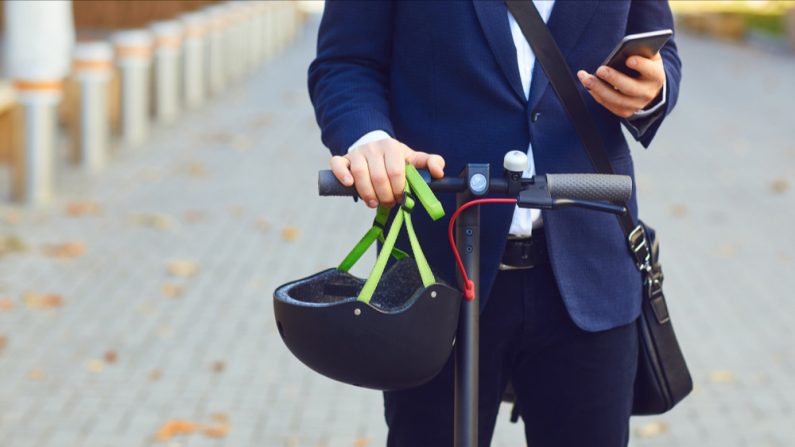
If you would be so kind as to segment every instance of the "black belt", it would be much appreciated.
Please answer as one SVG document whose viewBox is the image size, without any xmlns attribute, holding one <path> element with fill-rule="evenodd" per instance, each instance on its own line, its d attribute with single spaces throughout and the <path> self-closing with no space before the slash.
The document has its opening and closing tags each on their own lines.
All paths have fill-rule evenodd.
<svg viewBox="0 0 795 447">
<path fill-rule="evenodd" d="M 529 269 L 547 263 L 548 259 L 546 246 L 543 229 L 540 228 L 533 231 L 532 237 L 526 238 L 509 238 L 506 244 L 499 268 L 501 270 L 508 270 Z"/>
</svg>

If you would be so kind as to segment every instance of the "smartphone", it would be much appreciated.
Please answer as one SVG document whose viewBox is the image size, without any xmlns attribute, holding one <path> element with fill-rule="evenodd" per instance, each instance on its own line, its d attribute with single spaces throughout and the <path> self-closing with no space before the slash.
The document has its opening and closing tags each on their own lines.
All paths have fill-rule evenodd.
<svg viewBox="0 0 795 447">
<path fill-rule="evenodd" d="M 649 58 L 656 54 L 674 33 L 671 29 L 665 29 L 656 31 L 634 34 L 625 36 L 601 65 L 605 65 L 621 72 L 631 77 L 639 77 L 640 73 L 627 67 L 625 62 L 630 56 L 637 55 Z"/>
</svg>

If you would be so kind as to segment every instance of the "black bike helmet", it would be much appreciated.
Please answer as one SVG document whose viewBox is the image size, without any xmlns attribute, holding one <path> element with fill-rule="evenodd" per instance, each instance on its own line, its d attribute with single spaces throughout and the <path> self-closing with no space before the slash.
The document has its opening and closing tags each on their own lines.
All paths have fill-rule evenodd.
<svg viewBox="0 0 795 447">
<path fill-rule="evenodd" d="M 312 369 L 328 377 L 345 383 L 381 390 L 393 390 L 414 387 L 429 381 L 442 369 L 451 353 L 457 327 L 461 295 L 459 291 L 436 279 L 423 254 L 411 222 L 411 213 L 415 204 L 413 192 L 435 221 L 445 215 L 441 205 L 414 167 L 406 164 L 406 193 L 402 204 L 396 212 L 386 237 L 383 236 L 390 209 L 379 207 L 372 227 L 337 268 L 332 268 L 278 287 L 274 293 L 274 311 L 278 329 L 285 344 L 296 357 Z M 375 240 L 381 240 L 383 245 L 372 270 L 366 281 L 347 272 Z M 404 223 L 409 237 L 413 258 L 393 246 Z M 384 272 L 390 254 L 397 260 Z"/>
</svg>

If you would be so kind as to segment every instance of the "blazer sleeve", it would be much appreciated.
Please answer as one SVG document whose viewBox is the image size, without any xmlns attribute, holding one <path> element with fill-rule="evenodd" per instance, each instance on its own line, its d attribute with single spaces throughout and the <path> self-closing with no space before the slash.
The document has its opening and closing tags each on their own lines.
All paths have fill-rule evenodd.
<svg viewBox="0 0 795 447">
<path fill-rule="evenodd" d="M 327 1 L 319 29 L 316 58 L 310 65 L 308 72 L 308 85 L 309 93 L 321 131 L 322 141 L 334 155 L 344 155 L 351 144 L 363 135 L 379 128 L 394 137 L 393 128 L 389 118 L 389 64 L 391 56 L 393 2 L 373 1 Z"/>
<path fill-rule="evenodd" d="M 627 126 L 635 139 L 641 143 L 644 147 L 648 147 L 664 119 L 673 109 L 677 102 L 681 77 L 681 62 L 673 35 L 660 51 L 663 62 L 666 79 L 666 102 L 659 112 L 647 118 L 649 120 L 643 127 L 643 132 L 634 131 L 633 126 Z M 652 1 L 644 0 L 634 0 L 631 4 L 628 19 L 626 35 L 669 28 L 674 30 L 674 20 L 668 2 L 659 0 Z"/>
</svg>

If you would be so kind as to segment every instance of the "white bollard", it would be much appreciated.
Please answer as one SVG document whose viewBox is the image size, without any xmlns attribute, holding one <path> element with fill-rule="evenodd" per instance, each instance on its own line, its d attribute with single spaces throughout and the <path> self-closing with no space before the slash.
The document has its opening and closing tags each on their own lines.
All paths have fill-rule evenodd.
<svg viewBox="0 0 795 447">
<path fill-rule="evenodd" d="M 255 67 L 262 63 L 264 54 L 264 41 L 261 34 L 264 32 L 263 13 L 263 1 L 256 0 L 252 2 L 252 24 L 251 43 L 254 62 Z"/>
<path fill-rule="evenodd" d="M 113 63 L 113 48 L 108 42 L 80 42 L 75 46 L 73 66 L 75 76 L 80 85 L 80 111 L 79 148 L 80 160 L 83 167 L 90 172 L 97 172 L 105 166 L 107 160 L 110 129 L 110 122 L 108 110 L 108 86 L 112 75 Z"/>
<path fill-rule="evenodd" d="M 251 72 L 256 68 L 259 62 L 261 39 L 259 39 L 260 27 L 259 19 L 258 15 L 260 6 L 258 1 L 254 0 L 247 3 L 247 18 L 248 26 L 246 39 L 248 43 L 248 71 Z"/>
<path fill-rule="evenodd" d="M 154 22 L 149 28 L 154 37 L 154 69 L 155 115 L 160 123 L 169 123 L 175 120 L 179 112 L 180 90 L 180 66 L 183 28 L 180 22 L 173 20 Z"/>
<path fill-rule="evenodd" d="M 234 66 L 235 62 L 234 45 L 235 20 L 234 13 L 228 4 L 219 4 L 218 8 L 223 19 L 222 40 L 222 45 L 223 49 L 221 61 L 222 61 L 222 69 L 224 84 L 226 87 L 234 80 Z"/>
<path fill-rule="evenodd" d="M 224 53 L 224 40 L 225 14 L 222 7 L 213 6 L 206 9 L 208 17 L 208 29 L 209 33 L 207 38 L 209 47 L 208 52 L 208 80 L 209 92 L 214 95 L 220 93 L 225 85 L 223 51 Z"/>
<path fill-rule="evenodd" d="M 62 96 L 63 86 L 62 79 L 69 73 L 74 37 L 74 30 L 71 1 L 39 1 L 35 2 L 5 2 L 5 40 L 6 72 L 15 82 L 18 98 L 24 109 L 25 122 L 23 159 L 21 163 L 22 179 L 14 179 L 14 195 L 23 201 L 34 204 L 47 203 L 51 198 L 54 190 L 55 150 L 57 130 L 57 105 Z"/>
<path fill-rule="evenodd" d="M 277 53 L 277 43 L 276 6 L 274 2 L 266 2 L 264 6 L 263 17 L 263 24 L 264 28 L 263 37 L 263 42 L 265 54 L 265 59 L 268 60 L 272 59 Z"/>
<path fill-rule="evenodd" d="M 282 52 L 288 44 L 289 23 L 287 15 L 287 6 L 285 2 L 281 0 L 276 1 L 277 9 L 277 51 Z"/>
<path fill-rule="evenodd" d="M 152 57 L 152 35 L 144 29 L 121 31 L 115 34 L 113 39 L 116 49 L 117 63 L 121 70 L 122 91 L 121 98 L 121 115 L 122 139 L 125 144 L 131 146 L 139 145 L 145 141 L 149 133 L 149 126 L 150 72 Z"/>
<path fill-rule="evenodd" d="M 54 169 L 55 157 L 54 152 L 57 133 L 57 105 L 62 97 L 63 85 L 61 80 L 55 81 L 16 81 L 15 85 L 20 103 L 23 104 L 25 121 L 25 166 L 23 191 L 20 192 L 21 199 L 27 203 L 42 204 L 49 202 L 52 198 L 54 187 Z"/>
<path fill-rule="evenodd" d="M 184 26 L 183 64 L 183 81 L 185 104 L 187 108 L 193 108 L 201 104 L 205 97 L 205 86 L 204 41 L 206 33 L 207 21 L 205 15 L 199 12 L 192 12 L 181 15 L 179 18 Z"/>
<path fill-rule="evenodd" d="M 231 15 L 232 41 L 232 53 L 231 67 L 234 80 L 238 80 L 243 74 L 245 70 L 245 50 L 246 44 L 243 29 L 243 14 L 241 14 L 240 6 L 237 2 L 227 3 Z"/>
</svg>

